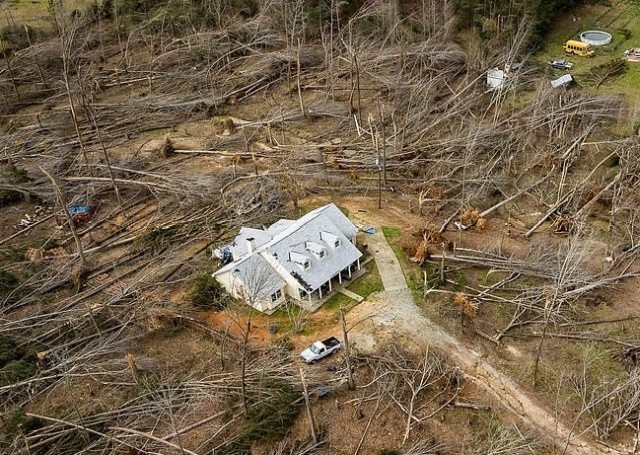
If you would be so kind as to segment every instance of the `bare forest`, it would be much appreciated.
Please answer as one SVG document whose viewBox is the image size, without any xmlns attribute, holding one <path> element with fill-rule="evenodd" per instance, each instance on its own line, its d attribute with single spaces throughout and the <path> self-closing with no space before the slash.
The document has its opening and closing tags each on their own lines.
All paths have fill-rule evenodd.
<svg viewBox="0 0 640 455">
<path fill-rule="evenodd" d="M 0 2 L 4 19 L 0 40 L 0 452 L 15 455 L 94 454 L 344 454 L 365 455 L 640 454 L 640 265 L 640 144 L 637 97 L 600 94 L 586 84 L 555 89 L 532 59 L 554 17 L 576 2 L 425 0 L 284 0 L 86 1 L 49 0 L 43 21 L 23 24 L 18 12 L 23 2 Z M 240 227 L 268 225 L 281 218 L 294 218 L 332 200 L 356 222 L 375 225 L 394 250 L 407 280 L 410 309 L 400 311 L 390 293 L 372 285 L 363 303 L 330 302 L 313 315 L 292 304 L 268 317 L 227 296 L 210 276 L 217 266 L 211 250 L 232 239 Z M 307 367 L 298 360 L 300 349 L 330 334 L 341 338 L 344 348 L 325 363 Z M 488 68 L 513 68 L 508 87 L 490 92 L 485 81 Z M 377 258 L 368 262 L 366 282 L 383 272 Z M 91 206 L 88 220 L 77 221 L 75 203 Z M 374 239 L 359 233 L 359 242 L 375 254 Z"/>
</svg>

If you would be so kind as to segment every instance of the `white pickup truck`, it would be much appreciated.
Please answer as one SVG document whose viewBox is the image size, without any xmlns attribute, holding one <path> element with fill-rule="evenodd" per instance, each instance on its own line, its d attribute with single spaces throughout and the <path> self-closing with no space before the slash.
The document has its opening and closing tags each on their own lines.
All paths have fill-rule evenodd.
<svg viewBox="0 0 640 455">
<path fill-rule="evenodd" d="M 342 347 L 339 340 L 333 337 L 320 341 L 315 341 L 310 347 L 306 349 L 300 354 L 300 358 L 307 363 L 314 363 L 323 358 L 333 353 Z"/>
</svg>

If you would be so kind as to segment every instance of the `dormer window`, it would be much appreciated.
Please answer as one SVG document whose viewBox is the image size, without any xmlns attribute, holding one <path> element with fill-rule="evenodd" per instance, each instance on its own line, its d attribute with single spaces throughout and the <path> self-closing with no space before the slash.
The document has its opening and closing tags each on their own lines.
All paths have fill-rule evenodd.
<svg viewBox="0 0 640 455">
<path fill-rule="evenodd" d="M 323 258 L 326 254 L 326 250 L 325 247 L 317 243 L 313 242 L 305 242 L 305 246 L 307 250 L 311 252 L 315 257 L 319 259 Z"/>
<path fill-rule="evenodd" d="M 311 265 L 310 260 L 306 255 L 299 253 L 294 252 L 290 252 L 289 255 L 290 260 L 296 264 L 303 270 L 305 270 L 309 269 L 310 265 Z"/>
<path fill-rule="evenodd" d="M 321 240 L 325 242 L 330 248 L 334 249 L 338 248 L 341 244 L 340 238 L 336 235 L 325 231 L 321 231 L 320 236 Z"/>
</svg>

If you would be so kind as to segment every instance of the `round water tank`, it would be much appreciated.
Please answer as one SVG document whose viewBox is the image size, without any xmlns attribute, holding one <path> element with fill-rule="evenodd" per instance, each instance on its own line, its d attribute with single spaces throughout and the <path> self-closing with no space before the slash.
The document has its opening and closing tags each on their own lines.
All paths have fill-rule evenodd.
<svg viewBox="0 0 640 455">
<path fill-rule="evenodd" d="M 600 46 L 605 45 L 611 43 L 612 39 L 612 35 L 606 32 L 602 31 L 591 30 L 580 33 L 580 40 L 585 43 L 595 46 Z"/>
</svg>

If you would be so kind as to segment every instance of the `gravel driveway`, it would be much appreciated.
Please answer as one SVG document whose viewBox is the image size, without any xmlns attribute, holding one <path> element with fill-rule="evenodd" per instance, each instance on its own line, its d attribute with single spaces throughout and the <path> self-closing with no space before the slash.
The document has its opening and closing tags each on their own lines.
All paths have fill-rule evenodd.
<svg viewBox="0 0 640 455">
<path fill-rule="evenodd" d="M 370 251 L 374 257 L 386 290 L 372 295 L 364 302 L 356 306 L 348 315 L 348 324 L 350 328 L 350 341 L 355 348 L 364 352 L 372 352 L 388 342 L 400 343 L 408 349 L 423 350 L 429 345 L 443 351 L 465 374 L 466 378 L 484 390 L 488 396 L 517 416 L 530 428 L 535 429 L 542 436 L 550 439 L 563 451 L 568 439 L 567 453 L 585 455 L 622 454 L 631 452 L 621 447 L 619 451 L 597 443 L 592 443 L 573 433 L 555 419 L 553 414 L 524 393 L 511 379 L 488 363 L 480 352 L 462 343 L 436 324 L 425 317 L 416 304 L 408 287 L 398 260 L 381 231 L 367 237 Z"/>
</svg>

